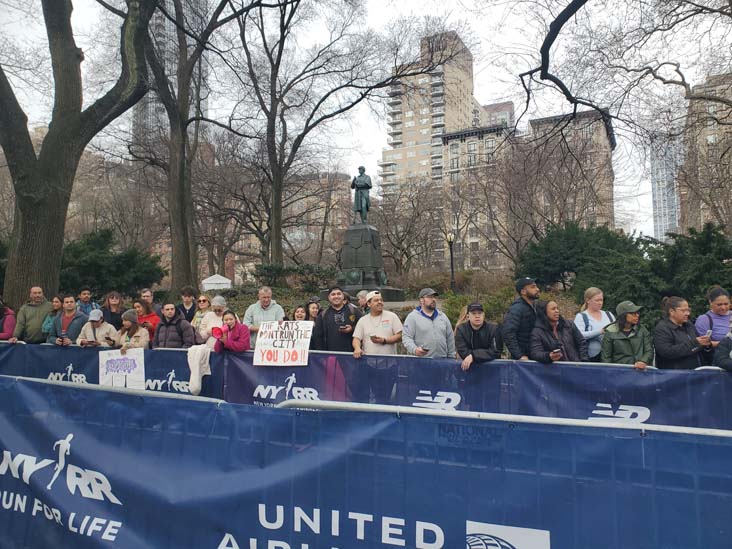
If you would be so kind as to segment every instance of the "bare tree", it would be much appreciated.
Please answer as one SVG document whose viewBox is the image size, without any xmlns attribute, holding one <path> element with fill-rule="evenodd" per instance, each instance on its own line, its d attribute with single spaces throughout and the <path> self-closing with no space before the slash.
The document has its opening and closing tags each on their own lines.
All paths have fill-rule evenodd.
<svg viewBox="0 0 732 549">
<path fill-rule="evenodd" d="M 383 196 L 373 210 L 374 223 L 380 232 L 383 256 L 392 262 L 395 275 L 407 275 L 419 260 L 427 256 L 432 251 L 435 241 L 440 239 L 439 229 L 435 232 L 435 219 L 442 210 L 438 195 L 429 191 L 425 185 L 414 180 L 404 184 L 398 185 Z"/>
<path fill-rule="evenodd" d="M 346 114 L 356 106 L 377 97 L 403 78 L 428 72 L 455 55 L 458 44 L 446 34 L 437 34 L 419 44 L 419 37 L 437 32 L 435 23 L 417 28 L 415 23 L 396 22 L 389 37 L 383 37 L 374 31 L 360 26 L 364 13 L 362 4 L 348 0 L 318 2 L 292 0 L 272 10 L 256 9 L 239 18 L 240 41 L 244 51 L 244 66 L 233 65 L 235 72 L 246 76 L 240 82 L 246 92 L 240 106 L 242 133 L 261 136 L 268 158 L 263 168 L 270 183 L 272 195 L 271 226 L 271 263 L 282 265 L 284 260 L 283 201 L 285 182 L 306 141 L 330 122 Z M 314 27 L 319 29 L 315 39 L 306 37 Z"/>
<path fill-rule="evenodd" d="M 63 238 L 67 210 L 78 162 L 85 147 L 94 136 L 138 101 L 145 94 L 147 81 L 143 46 L 148 24 L 155 7 L 155 0 L 127 0 L 120 35 L 121 69 L 115 84 L 103 95 L 83 110 L 81 66 L 84 56 L 76 45 L 71 24 L 72 4 L 70 0 L 41 0 L 54 81 L 54 104 L 48 131 L 38 149 L 34 148 L 27 126 L 27 116 L 20 105 L 4 67 L 0 64 L 0 142 L 7 160 L 15 191 L 15 217 L 3 294 L 10 303 L 17 305 L 24 301 L 30 281 L 43 287 L 50 293 L 58 289 Z"/>
</svg>

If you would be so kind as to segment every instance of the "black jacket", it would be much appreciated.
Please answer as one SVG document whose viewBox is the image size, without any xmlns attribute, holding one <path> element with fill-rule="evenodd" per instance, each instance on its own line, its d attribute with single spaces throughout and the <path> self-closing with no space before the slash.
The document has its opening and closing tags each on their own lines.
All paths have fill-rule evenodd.
<svg viewBox="0 0 732 549">
<path fill-rule="evenodd" d="M 175 316 L 169 320 L 164 316 L 158 325 L 155 332 L 152 344 L 152 348 L 187 348 L 195 345 L 195 333 L 190 323 L 185 320 L 180 312 L 177 310 Z"/>
<path fill-rule="evenodd" d="M 504 322 L 501 328 L 502 337 L 510 354 L 512 359 L 518 359 L 522 356 L 528 356 L 530 349 L 530 340 L 532 331 L 536 321 L 536 312 L 533 304 L 529 304 L 522 297 L 517 297 L 510 307 L 504 318 Z"/>
<path fill-rule="evenodd" d="M 582 334 L 572 322 L 568 322 L 564 318 L 560 317 L 557 328 L 559 340 L 554 334 L 550 327 L 542 323 L 537 323 L 531 334 L 531 345 L 529 357 L 533 360 L 545 363 L 553 362 L 549 355 L 552 350 L 562 349 L 562 356 L 560 361 L 583 362 L 590 360 L 587 353 L 587 342 Z"/>
<path fill-rule="evenodd" d="M 363 316 L 362 311 L 352 304 L 347 303 L 337 312 L 330 306 L 321 311 L 315 321 L 311 343 L 311 347 L 316 350 L 340 352 L 353 352 L 352 340 L 353 336 L 353 329 L 348 333 L 339 332 L 339 327 L 349 325 L 354 328 L 359 319 Z"/>
<path fill-rule="evenodd" d="M 698 344 L 695 326 L 691 322 L 687 322 L 680 326 L 665 318 L 659 321 L 654 330 L 653 337 L 653 342 L 656 352 L 656 367 L 663 369 L 693 369 L 707 363 L 701 356 L 706 350 Z"/>
<path fill-rule="evenodd" d="M 732 371 L 732 356 L 729 354 L 732 353 L 732 338 L 726 337 L 721 340 L 714 354 L 713 365 L 719 367 L 723 368 L 729 371 Z"/>
<path fill-rule="evenodd" d="M 478 330 L 474 330 L 469 321 L 458 326 L 455 335 L 455 341 L 457 353 L 462 360 L 470 354 L 474 355 L 473 356 L 474 363 L 486 362 L 499 358 L 501 354 L 503 345 L 500 329 L 497 324 L 486 321 Z"/>
</svg>

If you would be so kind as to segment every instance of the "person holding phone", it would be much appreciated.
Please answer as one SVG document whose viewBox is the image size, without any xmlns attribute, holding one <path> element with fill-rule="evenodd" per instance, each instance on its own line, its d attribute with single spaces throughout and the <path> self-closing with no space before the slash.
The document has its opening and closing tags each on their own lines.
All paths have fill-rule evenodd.
<svg viewBox="0 0 732 549">
<path fill-rule="evenodd" d="M 352 353 L 354 350 L 352 340 L 355 327 L 358 321 L 363 315 L 360 309 L 346 300 L 345 295 L 340 287 L 336 286 L 329 289 L 328 295 L 329 307 L 319 312 L 315 322 L 312 339 L 314 350 L 342 352 Z"/>
<path fill-rule="evenodd" d="M 689 320 L 691 309 L 688 302 L 684 298 L 677 296 L 665 297 L 662 303 L 665 318 L 661 319 L 656 325 L 653 335 L 653 342 L 656 352 L 656 367 L 663 369 L 693 369 L 709 363 L 713 349 L 711 338 L 705 334 L 698 337 L 696 328 Z"/>
<path fill-rule="evenodd" d="M 536 306 L 537 320 L 530 339 L 530 359 L 544 363 L 550 363 L 558 361 L 579 362 L 587 362 L 589 358 L 587 352 L 587 342 L 581 333 L 573 323 L 568 321 L 561 316 L 558 304 L 554 301 L 539 301 Z"/>
<path fill-rule="evenodd" d="M 88 322 L 82 327 L 81 332 L 76 340 L 76 344 L 83 347 L 114 347 L 117 330 L 109 323 L 104 320 L 102 310 L 96 309 L 91 311 Z"/>
</svg>

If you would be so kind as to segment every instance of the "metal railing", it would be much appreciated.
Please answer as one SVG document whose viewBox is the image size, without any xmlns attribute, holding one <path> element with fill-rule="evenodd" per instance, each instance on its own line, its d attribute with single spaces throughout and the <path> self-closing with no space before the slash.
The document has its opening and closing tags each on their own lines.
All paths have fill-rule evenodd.
<svg viewBox="0 0 732 549">
<path fill-rule="evenodd" d="M 319 411 L 338 411 L 394 414 L 398 417 L 402 415 L 421 415 L 461 419 L 473 419 L 485 421 L 497 421 L 513 423 L 598 428 L 608 428 L 635 431 L 641 436 L 648 432 L 659 432 L 732 438 L 732 430 L 636 423 L 622 420 L 606 420 L 596 419 L 590 420 L 559 418 L 466 411 L 431 409 L 389 405 L 356 403 L 329 401 L 315 401 L 290 399 L 277 404 L 277 408 L 314 410 Z"/>
</svg>

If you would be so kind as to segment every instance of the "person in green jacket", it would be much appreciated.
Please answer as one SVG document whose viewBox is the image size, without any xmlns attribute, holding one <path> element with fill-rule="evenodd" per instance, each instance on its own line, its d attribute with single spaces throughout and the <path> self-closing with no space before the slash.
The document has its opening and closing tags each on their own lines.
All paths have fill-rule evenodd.
<svg viewBox="0 0 732 549">
<path fill-rule="evenodd" d="M 13 335 L 9 342 L 14 343 L 21 341 L 28 343 L 43 343 L 46 339 L 43 333 L 42 326 L 45 319 L 52 309 L 52 304 L 46 299 L 42 287 L 35 286 L 30 288 L 30 300 L 21 307 L 17 315 L 17 320 Z"/>
<path fill-rule="evenodd" d="M 634 304 L 630 301 L 623 301 L 616 308 L 617 317 L 615 322 L 609 325 L 605 330 L 601 350 L 601 359 L 603 363 L 626 364 L 632 365 L 636 368 L 642 370 L 652 363 L 653 357 L 652 339 L 648 330 L 639 324 L 640 312 L 641 307 Z"/>
</svg>

